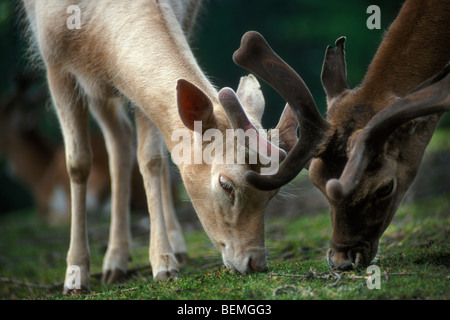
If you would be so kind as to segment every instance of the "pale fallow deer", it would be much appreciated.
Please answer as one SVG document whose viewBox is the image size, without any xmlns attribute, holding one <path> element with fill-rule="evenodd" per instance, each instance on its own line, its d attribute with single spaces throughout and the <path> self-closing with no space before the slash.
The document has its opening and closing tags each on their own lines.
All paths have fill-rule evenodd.
<svg viewBox="0 0 450 320">
<path fill-rule="evenodd" d="M 137 155 L 147 194 L 151 230 L 149 255 L 154 280 L 176 279 L 178 271 L 177 255 L 186 255 L 186 249 L 179 224 L 170 208 L 171 204 L 165 192 L 167 159 L 163 148 L 164 142 L 170 151 L 178 144 L 171 138 L 174 131 L 189 129 L 190 144 L 194 142 L 195 121 L 201 121 L 203 130 L 214 128 L 224 132 L 232 127 L 231 122 L 244 126 L 240 129 L 259 129 L 264 103 L 257 81 L 251 76 L 243 79 L 237 95 L 227 87 L 218 93 L 197 64 L 187 42 L 201 2 L 194 0 L 175 1 L 163 0 L 105 1 L 79 1 L 23 0 L 33 36 L 45 63 L 49 85 L 63 132 L 71 190 L 71 238 L 67 261 L 65 292 L 77 292 L 88 288 L 90 259 L 86 225 L 86 184 L 91 166 L 91 154 L 88 135 L 88 110 L 92 111 L 103 130 L 109 152 L 112 183 L 112 217 L 109 243 L 103 266 L 104 282 L 110 283 L 120 279 L 126 271 L 131 252 L 131 238 L 128 214 L 129 183 L 134 149 L 131 125 L 120 105 L 125 97 L 135 105 L 138 145 Z M 259 191 L 244 180 L 244 173 L 252 168 L 250 164 L 223 164 L 215 160 L 210 164 L 182 163 L 178 165 L 183 180 L 196 212 L 207 234 L 221 253 L 226 266 L 241 273 L 266 270 L 267 266 L 264 238 L 264 212 L 267 204 L 277 191 Z M 81 13 L 81 28 L 69 29 L 66 24 L 69 5 L 77 5 Z M 285 152 L 265 139 L 258 139 L 269 148 L 269 152 L 282 158 Z M 72 265 L 77 266 L 81 274 L 81 285 L 74 289 L 72 281 Z M 287 130 L 279 126 L 281 132 Z"/>
<path fill-rule="evenodd" d="M 425 149 L 444 111 L 450 110 L 450 1 L 430 0 L 407 0 L 386 34 L 360 86 L 350 90 L 347 80 L 344 46 L 345 38 L 341 37 L 336 42 L 336 48 L 329 46 L 326 51 L 321 78 L 327 97 L 327 120 L 321 116 L 308 89 L 300 77 L 280 58 L 275 54 L 261 35 L 256 32 L 249 32 L 243 36 L 240 49 L 234 54 L 234 61 L 270 84 L 287 102 L 295 112 L 299 123 L 299 138 L 297 143 L 274 175 L 261 175 L 251 171 L 246 174 L 247 181 L 261 190 L 276 190 L 292 180 L 304 168 L 308 168 L 310 178 L 326 197 L 329 203 L 332 226 L 331 243 L 326 255 L 330 266 L 345 270 L 357 266 L 365 266 L 371 263 L 378 251 L 379 239 L 390 223 L 405 193 L 415 177 Z"/>
</svg>

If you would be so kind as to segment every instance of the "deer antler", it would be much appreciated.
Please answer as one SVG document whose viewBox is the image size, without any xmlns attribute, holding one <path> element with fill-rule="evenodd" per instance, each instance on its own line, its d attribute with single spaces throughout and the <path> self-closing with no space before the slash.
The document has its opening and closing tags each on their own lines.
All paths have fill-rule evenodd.
<svg viewBox="0 0 450 320">
<path fill-rule="evenodd" d="M 234 91 L 230 88 L 222 88 L 219 93 L 219 99 L 234 129 L 243 129 L 245 133 L 245 131 L 249 130 L 253 130 L 255 134 L 258 144 L 256 145 L 265 145 L 268 147 L 266 149 L 269 157 L 274 153 L 278 153 L 278 158 L 281 162 L 286 156 L 286 152 L 268 141 L 263 137 L 259 135 L 257 130 L 252 124 L 248 118 L 239 100 Z M 248 146 L 252 146 L 251 142 Z M 259 150 L 253 150 L 257 152 Z"/>
<path fill-rule="evenodd" d="M 323 86 L 329 99 L 334 97 L 340 94 L 344 90 L 349 88 L 347 80 L 347 76 L 346 67 L 344 46 L 346 38 L 345 37 L 341 37 L 335 41 L 336 49 L 328 45 L 326 52 L 322 70 L 321 78 Z"/>
<path fill-rule="evenodd" d="M 243 35 L 241 42 L 241 47 L 233 54 L 233 59 L 236 64 L 248 70 L 265 81 L 277 91 L 286 101 L 294 111 L 298 120 L 300 129 L 300 138 L 292 150 L 281 165 L 277 173 L 270 176 L 263 176 L 251 171 L 247 172 L 246 177 L 247 181 L 256 187 L 262 190 L 271 190 L 279 188 L 293 179 L 305 166 L 314 155 L 316 147 L 322 140 L 329 127 L 329 123 L 321 116 L 311 94 L 303 81 L 292 68 L 291 68 L 272 50 L 263 37 L 258 33 L 254 31 L 250 31 Z"/>
<path fill-rule="evenodd" d="M 347 164 L 339 180 L 333 179 L 328 182 L 326 187 L 327 193 L 331 198 L 336 199 L 346 198 L 357 186 L 364 171 L 371 160 L 381 149 L 390 135 L 398 128 L 407 122 L 417 118 L 445 111 L 450 111 L 450 63 L 443 70 L 417 87 L 409 94 L 396 102 L 375 116 L 355 138 Z"/>
</svg>

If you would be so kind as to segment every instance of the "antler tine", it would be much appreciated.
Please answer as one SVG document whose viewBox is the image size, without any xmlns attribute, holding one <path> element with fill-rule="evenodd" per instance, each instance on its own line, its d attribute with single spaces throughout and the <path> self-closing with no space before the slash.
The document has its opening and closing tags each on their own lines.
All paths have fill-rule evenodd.
<svg viewBox="0 0 450 320">
<path fill-rule="evenodd" d="M 364 172 L 373 156 L 370 152 L 372 149 L 368 148 L 366 141 L 367 132 L 361 130 L 359 138 L 356 140 L 351 152 L 351 154 L 342 174 L 339 179 L 330 179 L 326 185 L 326 193 L 330 198 L 335 200 L 344 199 L 348 197 L 358 184 Z"/>
<path fill-rule="evenodd" d="M 315 143 L 311 143 L 305 139 L 299 139 L 299 140 L 293 149 L 289 153 L 281 165 L 277 173 L 273 175 L 261 175 L 253 171 L 248 171 L 245 176 L 247 181 L 258 189 L 267 191 L 276 189 L 281 187 L 296 177 L 299 172 L 305 167 L 314 154 L 315 147 Z"/>
<path fill-rule="evenodd" d="M 270 157 L 272 153 L 276 152 L 280 161 L 286 157 L 286 152 L 268 141 L 266 139 L 259 135 L 257 129 L 252 125 L 245 112 L 239 100 L 234 91 L 230 88 L 222 88 L 219 93 L 219 99 L 234 129 L 243 129 L 244 132 L 250 129 L 255 132 L 258 143 L 262 143 L 267 145 L 268 156 Z M 253 150 L 257 152 L 259 150 Z"/>
<path fill-rule="evenodd" d="M 248 70 L 265 81 L 279 93 L 294 110 L 300 126 L 300 139 L 280 167 L 276 174 L 269 176 L 262 176 L 254 172 L 248 172 L 246 175 L 247 181 L 256 187 L 263 190 L 271 190 L 276 189 L 287 183 L 291 180 L 303 169 L 306 164 L 314 155 L 315 148 L 322 140 L 324 136 L 324 132 L 329 128 L 329 124 L 320 114 L 312 96 L 304 82 L 291 67 L 282 60 L 270 47 L 262 36 L 253 30 L 243 35 L 241 42 L 241 47 L 233 54 L 233 59 L 236 64 Z"/>
<path fill-rule="evenodd" d="M 345 198 L 356 188 L 363 173 L 370 161 L 375 156 L 391 134 L 399 127 L 407 122 L 417 118 L 422 117 L 441 112 L 450 111 L 450 63 L 440 72 L 420 85 L 409 94 L 375 116 L 355 138 L 350 157 L 344 170 L 339 180 L 333 179 L 328 182 L 326 187 L 327 193 L 331 198 L 336 199 Z"/>
<path fill-rule="evenodd" d="M 314 123 L 319 118 L 325 127 L 327 122 L 321 117 L 313 98 L 307 87 L 303 81 L 292 68 L 279 57 L 272 49 L 265 40 L 262 35 L 254 31 L 249 31 L 242 36 L 241 47 L 233 54 L 233 59 L 236 64 L 248 70 L 262 79 L 278 92 L 289 104 L 296 112 L 299 118 L 305 118 L 310 120 Z"/>
<path fill-rule="evenodd" d="M 346 39 L 345 37 L 341 37 L 335 41 L 336 49 L 328 45 L 326 52 L 321 75 L 321 80 L 324 88 L 329 99 L 334 97 L 341 93 L 344 90 L 349 88 L 347 78 L 345 55 L 344 46 Z"/>
</svg>

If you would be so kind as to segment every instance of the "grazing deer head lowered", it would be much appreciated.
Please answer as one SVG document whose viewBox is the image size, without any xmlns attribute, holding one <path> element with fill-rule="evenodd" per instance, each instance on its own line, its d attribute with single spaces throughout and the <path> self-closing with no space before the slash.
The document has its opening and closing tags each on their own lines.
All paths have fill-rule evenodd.
<svg viewBox="0 0 450 320">
<path fill-rule="evenodd" d="M 69 173 L 71 193 L 71 237 L 67 260 L 65 292 L 70 293 L 89 288 L 90 259 L 86 215 L 86 185 L 92 166 L 88 121 L 91 110 L 103 131 L 108 151 L 112 189 L 112 205 L 110 237 L 103 265 L 104 283 L 111 283 L 120 279 L 126 271 L 131 252 L 131 240 L 128 205 L 130 180 L 134 148 L 132 126 L 122 107 L 125 97 L 135 105 L 136 127 L 138 144 L 137 157 L 145 187 L 150 218 L 150 243 L 149 258 L 155 280 L 176 279 L 178 272 L 178 263 L 186 259 L 186 250 L 179 223 L 174 214 L 173 206 L 168 190 L 166 145 L 174 157 L 179 141 L 174 137 L 181 130 L 188 146 L 195 150 L 196 124 L 201 122 L 203 139 L 210 128 L 222 133 L 234 129 L 253 132 L 258 145 L 265 145 L 268 153 L 283 157 L 286 153 L 257 134 L 264 106 L 264 100 L 257 81 L 253 76 L 244 77 L 236 93 L 228 88 L 217 91 L 201 70 L 189 47 L 188 40 L 201 0 L 195 0 L 75 1 L 81 14 L 79 29 L 67 27 L 67 11 L 74 2 L 44 0 L 40 1 L 24 0 L 29 25 L 46 67 L 49 86 L 64 136 L 67 169 Z M 267 204 L 277 191 L 259 191 L 245 181 L 245 172 L 259 168 L 264 163 L 224 163 L 219 154 L 214 153 L 212 163 L 196 163 L 195 153 L 185 152 L 187 162 L 177 163 L 185 186 L 198 216 L 207 233 L 220 252 L 227 266 L 242 273 L 265 270 L 267 265 L 264 241 L 264 212 Z M 71 284 L 72 266 L 79 267 L 80 284 L 78 289 Z M 282 138 L 290 131 L 284 123 L 293 124 L 289 119 L 278 126 Z M 201 142 L 200 150 L 203 154 L 207 146 Z M 286 112 L 284 118 L 289 118 L 293 113 Z"/>
<path fill-rule="evenodd" d="M 239 49 L 234 55 L 234 61 L 267 82 L 284 98 L 295 113 L 298 120 L 300 137 L 276 174 L 263 176 L 253 171 L 247 172 L 246 177 L 251 184 L 262 190 L 274 190 L 289 182 L 304 168 L 309 168 L 310 179 L 321 191 L 329 201 L 332 226 L 331 243 L 327 253 L 329 265 L 342 269 L 370 264 L 377 252 L 379 240 L 395 213 L 405 193 L 414 179 L 426 147 L 443 112 L 450 110 L 450 31 L 450 1 L 436 1 L 408 0 L 387 33 L 371 64 L 361 86 L 351 90 L 347 82 L 344 46 L 345 37 L 336 40 L 336 48 L 327 47 L 322 73 L 322 83 L 328 98 L 327 120 L 322 118 L 308 89 L 300 77 L 283 61 L 275 54 L 260 34 L 251 31 L 244 35 Z"/>
</svg>

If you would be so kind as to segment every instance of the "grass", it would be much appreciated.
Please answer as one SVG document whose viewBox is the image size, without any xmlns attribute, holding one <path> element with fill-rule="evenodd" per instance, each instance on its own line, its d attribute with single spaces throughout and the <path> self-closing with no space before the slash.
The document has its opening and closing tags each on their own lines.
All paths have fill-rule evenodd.
<svg viewBox="0 0 450 320">
<path fill-rule="evenodd" d="M 133 260 L 129 268 L 134 269 L 123 284 L 112 286 L 102 286 L 100 279 L 101 261 L 107 237 L 107 223 L 100 223 L 90 234 L 92 264 L 91 293 L 77 296 L 65 296 L 61 294 L 61 283 L 65 269 L 65 258 L 68 242 L 67 227 L 44 225 L 32 211 L 19 212 L 1 217 L 0 236 L 0 296 L 7 299 L 65 299 L 99 300 L 110 299 L 191 300 L 216 299 L 249 300 L 350 299 L 448 299 L 450 284 L 450 256 L 448 239 L 450 231 L 450 193 L 432 199 L 402 206 L 382 238 L 376 263 L 383 274 L 381 278 L 381 289 L 368 290 L 366 269 L 337 273 L 328 268 L 324 256 L 329 239 L 330 227 L 328 213 L 324 211 L 295 218 L 272 218 L 266 222 L 266 244 L 269 250 L 269 272 L 244 275 L 230 273 L 222 266 L 220 257 L 202 230 L 195 230 L 185 234 L 190 256 L 190 263 L 180 271 L 179 280 L 168 282 L 153 282 L 149 268 L 138 268 L 148 264 L 147 234 L 143 233 L 135 237 Z"/>
<path fill-rule="evenodd" d="M 415 202 L 403 203 L 389 227 L 381 238 L 379 252 L 375 263 L 381 270 L 380 289 L 368 289 L 366 269 L 338 273 L 330 269 L 324 258 L 328 244 L 331 230 L 329 214 L 327 210 L 266 219 L 266 242 L 269 266 L 268 272 L 245 275 L 233 274 L 223 267 L 220 255 L 213 246 L 203 230 L 196 229 L 185 233 L 190 261 L 180 272 L 178 281 L 154 282 L 148 264 L 149 231 L 138 227 L 143 215 L 132 215 L 133 235 L 133 255 L 129 275 L 123 284 L 105 287 L 101 282 L 101 267 L 108 237 L 108 219 L 102 216 L 90 217 L 89 234 L 91 257 L 91 292 L 73 297 L 62 295 L 62 282 L 65 272 L 65 262 L 69 241 L 69 226 L 51 226 L 40 221 L 34 209 L 0 215 L 0 299 L 81 300 L 135 300 L 139 299 L 160 300 L 313 300 L 423 299 L 448 300 L 450 290 L 450 193 L 446 192 Z M 428 149 L 428 153 L 450 148 L 449 130 L 436 131 Z"/>
</svg>

